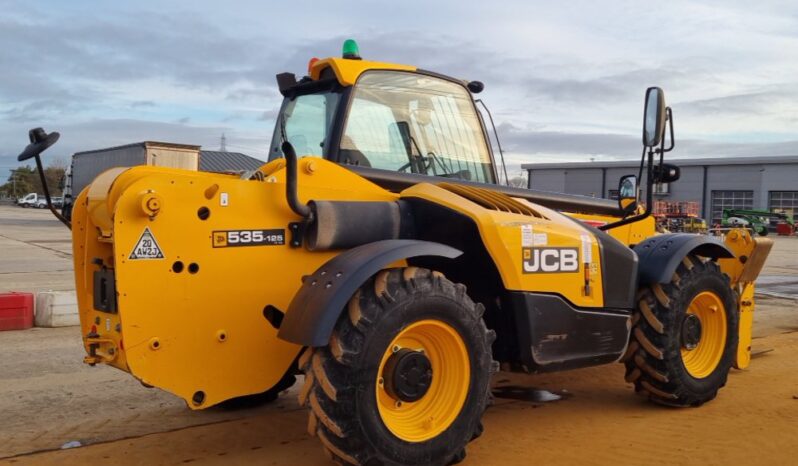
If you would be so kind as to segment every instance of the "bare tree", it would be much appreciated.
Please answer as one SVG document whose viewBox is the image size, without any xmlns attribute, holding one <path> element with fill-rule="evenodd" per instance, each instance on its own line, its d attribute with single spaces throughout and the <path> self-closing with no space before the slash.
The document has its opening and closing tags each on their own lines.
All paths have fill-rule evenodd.
<svg viewBox="0 0 798 466">
<path fill-rule="evenodd" d="M 69 164 L 67 158 L 63 156 L 56 156 L 51 158 L 49 162 L 47 167 L 55 169 L 65 170 Z"/>
</svg>

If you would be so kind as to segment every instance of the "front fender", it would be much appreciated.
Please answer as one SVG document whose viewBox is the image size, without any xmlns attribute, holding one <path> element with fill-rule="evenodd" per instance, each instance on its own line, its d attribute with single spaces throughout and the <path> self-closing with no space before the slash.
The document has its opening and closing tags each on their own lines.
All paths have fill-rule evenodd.
<svg viewBox="0 0 798 466">
<path fill-rule="evenodd" d="M 640 285 L 646 285 L 658 283 L 662 284 L 670 282 L 680 262 L 689 254 L 693 254 L 714 259 L 725 258 L 733 258 L 734 254 L 717 238 L 695 234 L 675 233 L 654 236 L 636 245 L 633 250 L 638 254 L 639 262 L 638 276 Z"/>
<path fill-rule="evenodd" d="M 347 302 L 359 287 L 370 277 L 393 262 L 404 259 L 422 256 L 438 256 L 452 259 L 462 255 L 461 251 L 439 243 L 415 240 L 402 240 L 395 239 L 374 242 L 353 248 L 331 259 L 316 270 L 312 275 L 305 277 L 302 286 L 291 302 L 279 330 L 278 337 L 289 342 L 305 346 L 323 346 L 328 343 L 334 327 Z"/>
</svg>

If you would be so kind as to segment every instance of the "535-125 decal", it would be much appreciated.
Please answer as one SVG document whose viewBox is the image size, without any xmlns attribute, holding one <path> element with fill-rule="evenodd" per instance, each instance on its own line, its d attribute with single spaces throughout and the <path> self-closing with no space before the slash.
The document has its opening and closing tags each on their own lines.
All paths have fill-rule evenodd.
<svg viewBox="0 0 798 466">
<path fill-rule="evenodd" d="M 236 230 L 214 231 L 212 236 L 213 248 L 228 247 L 253 246 L 285 245 L 285 229 L 258 229 L 248 230 Z"/>
</svg>

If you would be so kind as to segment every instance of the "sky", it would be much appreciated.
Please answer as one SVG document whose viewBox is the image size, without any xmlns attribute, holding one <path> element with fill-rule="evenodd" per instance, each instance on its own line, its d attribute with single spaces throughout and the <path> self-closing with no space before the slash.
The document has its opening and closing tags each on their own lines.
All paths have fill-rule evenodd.
<svg viewBox="0 0 798 466">
<path fill-rule="evenodd" d="M 204 149 L 218 150 L 223 132 L 229 149 L 265 159 L 280 101 L 274 76 L 287 70 L 302 76 L 311 57 L 338 56 L 344 39 L 356 38 L 364 58 L 412 65 L 469 80 L 482 80 L 487 88 L 480 96 L 492 110 L 511 173 L 520 171 L 520 163 L 628 159 L 640 156 L 643 97 L 647 86 L 662 86 L 675 117 L 676 147 L 670 158 L 798 155 L 798 1 L 671 1 L 667 2 L 495 0 L 490 2 L 418 1 L 389 2 L 350 0 L 344 2 L 280 1 L 139 1 L 135 2 L 0 0 L 0 183 L 27 142 L 27 129 L 38 126 L 61 133 L 61 140 L 44 157 L 65 160 L 74 152 L 148 140 L 202 145 Z"/>
</svg>

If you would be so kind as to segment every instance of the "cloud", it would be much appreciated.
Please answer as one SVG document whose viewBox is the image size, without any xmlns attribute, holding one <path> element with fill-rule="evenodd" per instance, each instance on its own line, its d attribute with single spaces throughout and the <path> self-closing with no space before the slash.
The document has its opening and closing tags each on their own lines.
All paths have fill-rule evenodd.
<svg viewBox="0 0 798 466">
<path fill-rule="evenodd" d="M 791 87 L 787 89 L 786 85 L 784 89 L 759 91 L 683 102 L 679 106 L 681 111 L 704 115 L 715 115 L 742 114 L 749 115 L 753 113 L 758 115 L 767 114 L 778 108 L 783 102 L 795 102 L 798 98 L 798 89 Z"/>
<path fill-rule="evenodd" d="M 626 156 L 631 157 L 640 152 L 641 138 L 635 138 L 625 134 L 580 133 L 532 130 L 525 130 L 504 122 L 497 129 L 503 146 L 507 152 L 519 154 L 549 154 L 553 153 L 584 156 L 593 155 L 599 155 Z"/>
<path fill-rule="evenodd" d="M 277 117 L 279 113 L 279 109 L 271 109 L 273 110 L 269 110 L 262 112 L 262 113 L 258 118 L 259 121 L 274 121 Z M 284 118 L 284 120 L 288 120 L 286 119 Z"/>
<path fill-rule="evenodd" d="M 157 106 L 157 105 L 154 101 L 148 100 L 139 100 L 141 101 L 137 101 L 131 102 L 130 107 L 135 109 L 140 108 L 153 108 Z"/>
<path fill-rule="evenodd" d="M 212 149 L 218 147 L 221 134 L 225 132 L 228 143 L 253 149 L 251 155 L 265 157 L 267 150 L 268 138 L 223 126 L 206 126 L 125 119 L 95 120 L 61 125 L 56 128 L 61 134 L 60 141 L 44 154 L 44 160 L 51 156 L 70 156 L 75 152 L 111 147 L 136 142 L 151 140 L 183 144 L 198 145 Z M 8 157 L 19 153 L 27 144 L 27 132 L 13 132 L 5 128 L 0 128 L 0 140 L 7 141 L 0 156 Z M 49 131 L 55 130 L 56 126 L 44 125 L 45 129 Z"/>
<path fill-rule="evenodd" d="M 499 129 L 506 155 L 514 164 L 555 161 L 586 161 L 590 159 L 609 160 L 635 159 L 641 156 L 642 146 L 641 139 L 626 135 L 614 134 L 569 133 L 540 131 L 526 131 L 504 127 Z M 768 143 L 748 143 L 716 142 L 703 140 L 688 139 L 677 142 L 674 152 L 669 153 L 667 157 L 673 159 L 708 157 L 760 156 L 769 155 L 793 155 L 798 153 L 798 139 L 788 141 Z"/>
<path fill-rule="evenodd" d="M 414 65 L 460 78 L 484 80 L 487 89 L 480 96 L 491 107 L 510 160 L 537 157 L 638 157 L 644 88 L 654 85 L 663 87 L 676 116 L 677 154 L 752 155 L 798 152 L 798 111 L 798 6 L 795 2 L 685 1 L 643 5 L 575 0 L 569 4 L 513 0 L 502 4 L 463 5 L 454 1 L 428 2 L 409 0 L 386 13 L 383 4 L 354 0 L 344 12 L 339 5 L 297 0 L 290 8 L 308 13 L 297 16 L 271 4 L 254 2 L 238 8 L 206 0 L 115 2 L 99 6 L 83 2 L 53 3 L 45 8 L 34 2 L 0 0 L 4 13 L 0 21 L 0 61 L 5 66 L 0 81 L 0 154 L 12 154 L 32 125 L 62 131 L 63 153 L 148 139 L 158 139 L 217 147 L 222 131 L 243 152 L 264 156 L 280 100 L 273 76 L 283 70 L 303 74 L 310 58 L 339 55 L 342 40 L 356 35 L 364 58 Z"/>
</svg>

